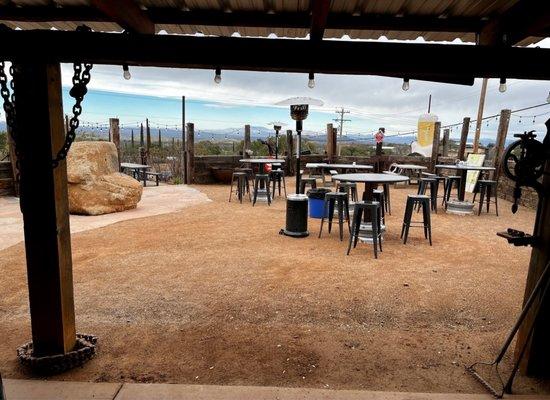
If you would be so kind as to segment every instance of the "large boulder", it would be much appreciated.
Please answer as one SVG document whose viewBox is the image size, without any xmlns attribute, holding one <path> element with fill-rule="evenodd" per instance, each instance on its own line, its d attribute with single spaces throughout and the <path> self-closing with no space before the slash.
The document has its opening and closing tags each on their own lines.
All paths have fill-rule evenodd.
<svg viewBox="0 0 550 400">
<path fill-rule="evenodd" d="M 141 183 L 129 176 L 119 172 L 117 150 L 113 142 L 77 142 L 73 143 L 67 157 L 67 167 L 69 202 L 69 211 L 73 214 L 98 215 L 122 211 L 135 208 L 140 200 L 143 189 Z"/>
</svg>

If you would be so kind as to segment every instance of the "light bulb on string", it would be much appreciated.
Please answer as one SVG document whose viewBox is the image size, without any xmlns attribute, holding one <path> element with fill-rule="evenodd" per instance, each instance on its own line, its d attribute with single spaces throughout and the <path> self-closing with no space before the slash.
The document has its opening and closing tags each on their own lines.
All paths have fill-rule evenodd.
<svg viewBox="0 0 550 400">
<path fill-rule="evenodd" d="M 314 73 L 312 72 L 309 73 L 308 87 L 311 89 L 313 89 L 315 86 Z"/>
<path fill-rule="evenodd" d="M 220 68 L 216 68 L 215 70 L 215 74 L 214 81 L 217 85 L 218 84 L 220 83 L 222 78 L 221 77 L 221 70 Z"/>
<path fill-rule="evenodd" d="M 409 78 L 405 78 L 403 79 L 402 90 L 404 91 L 408 91 L 410 86 L 409 83 Z"/>
<path fill-rule="evenodd" d="M 500 78 L 499 91 L 499 92 L 503 93 L 506 92 L 507 88 L 506 82 L 506 78 Z"/>
<path fill-rule="evenodd" d="M 129 70 L 129 66 L 127 64 L 123 64 L 122 66 L 123 70 L 123 75 L 124 79 L 128 80 L 131 79 L 131 74 Z"/>
</svg>

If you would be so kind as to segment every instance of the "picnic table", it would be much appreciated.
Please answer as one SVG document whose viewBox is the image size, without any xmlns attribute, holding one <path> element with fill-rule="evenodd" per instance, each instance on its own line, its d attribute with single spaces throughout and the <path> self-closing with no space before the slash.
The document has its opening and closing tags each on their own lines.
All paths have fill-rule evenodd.
<svg viewBox="0 0 550 400">
<path fill-rule="evenodd" d="M 131 170 L 134 177 L 134 178 L 138 179 L 141 176 L 143 179 L 143 183 L 144 187 L 146 186 L 147 178 L 147 176 L 146 171 L 152 167 L 148 165 L 139 164 L 135 163 L 122 163 L 121 162 L 120 167 L 122 171 L 129 170 Z"/>
<path fill-rule="evenodd" d="M 477 166 L 473 165 L 461 164 L 439 164 L 434 166 L 437 169 L 449 169 L 453 170 L 460 171 L 461 181 L 460 179 L 460 184 L 458 192 L 458 200 L 463 202 L 465 199 L 465 191 L 467 176 L 467 172 L 471 170 L 476 171 L 493 171 L 496 169 L 493 167 Z"/>
</svg>

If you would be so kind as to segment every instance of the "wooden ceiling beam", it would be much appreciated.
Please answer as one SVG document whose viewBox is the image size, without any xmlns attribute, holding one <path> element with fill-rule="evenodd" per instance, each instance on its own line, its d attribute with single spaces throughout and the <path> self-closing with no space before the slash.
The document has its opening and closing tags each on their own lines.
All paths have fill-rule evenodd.
<svg viewBox="0 0 550 400">
<path fill-rule="evenodd" d="M 488 45 L 498 45 L 510 46 L 518 43 L 530 36 L 536 36 L 545 37 L 550 30 L 550 1 L 544 0 L 520 0 L 504 13 L 488 20 L 481 30 L 479 37 L 479 44 Z"/>
<path fill-rule="evenodd" d="M 148 17 L 152 24 L 159 24 L 221 26 L 246 27 L 293 28 L 310 29 L 312 21 L 310 14 L 306 12 L 296 13 L 284 13 L 249 11 L 235 11 L 231 13 L 208 10 L 199 10 L 187 11 L 187 8 L 151 8 L 139 11 Z M 445 18 L 430 16 L 401 16 L 368 14 L 356 15 L 341 13 L 329 13 L 326 19 L 325 29 L 384 30 L 428 32 L 479 32 L 484 25 L 484 21 L 478 18 L 462 17 L 451 17 Z M 117 22 L 114 17 L 90 7 L 59 7 L 27 6 L 25 7 L 0 7 L 0 20 L 9 21 L 45 22 L 51 21 L 98 22 Z"/>
<path fill-rule="evenodd" d="M 119 0 L 115 2 L 110 0 L 91 0 L 90 4 L 102 13 L 118 24 L 127 31 L 144 34 L 155 34 L 155 25 L 150 19 L 148 15 L 132 0 Z"/>
<path fill-rule="evenodd" d="M 122 64 L 165 67 L 211 69 L 218 66 L 223 69 L 309 73 L 313 70 L 318 73 L 362 75 L 377 75 L 434 81 L 472 83 L 474 77 L 494 78 L 504 76 L 508 78 L 550 80 L 550 49 L 483 46 L 344 41 L 319 41 L 313 45 L 310 41 L 286 39 L 265 39 L 179 36 L 175 35 L 153 35 L 41 30 L 13 31 L 0 31 L 0 59 L 16 61 L 72 62 L 76 60 L 92 62 L 98 64 Z M 346 62 L 342 63 L 340 57 L 327 57 L 327 54 L 338 54 L 346 56 Z M 454 60 L 444 64 L 432 62 L 438 60 Z M 361 54 L 369 54 L 369 58 L 356 56 Z M 283 53 L 286 57 L 273 57 Z"/>
<path fill-rule="evenodd" d="M 311 14 L 310 37 L 310 41 L 319 41 L 323 39 L 324 33 L 327 23 L 327 19 L 329 14 L 330 6 L 330 0 L 311 0 Z"/>
</svg>

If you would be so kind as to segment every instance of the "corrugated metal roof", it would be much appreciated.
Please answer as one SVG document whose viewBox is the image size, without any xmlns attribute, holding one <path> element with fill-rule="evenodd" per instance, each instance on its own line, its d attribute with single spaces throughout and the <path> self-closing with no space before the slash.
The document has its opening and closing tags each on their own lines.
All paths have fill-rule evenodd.
<svg viewBox="0 0 550 400">
<path fill-rule="evenodd" d="M 368 14 L 447 17 L 461 17 L 490 18 L 503 13 L 515 4 L 518 0 L 331 0 L 331 13 Z M 269 28 L 156 24 L 157 33 L 162 30 L 170 34 L 185 34 L 192 35 L 198 33 L 217 36 L 230 36 L 237 33 L 242 36 L 259 37 L 266 37 L 273 34 L 278 37 L 305 38 L 310 29 L 292 28 Z M 347 35 L 352 39 L 365 39 L 376 40 L 383 36 L 391 40 L 414 40 L 421 36 L 427 41 L 452 41 L 458 39 L 464 42 L 473 42 L 476 38 L 474 33 L 448 32 L 433 32 L 337 29 L 326 29 L 324 38 L 337 39 Z M 203 10 L 224 11 L 224 3 L 232 12 L 245 11 L 268 11 L 264 0 L 136 0 L 143 8 L 171 8 L 181 10 L 183 4 L 191 10 Z M 74 30 L 79 23 L 54 21 L 50 22 L 23 22 L 9 21 L 5 23 L 13 28 L 28 29 L 45 29 Z M 310 0 L 271 0 L 273 12 L 308 12 L 310 5 Z M 89 21 L 85 23 L 96 31 L 122 31 L 121 27 L 115 23 Z M 16 7 L 48 6 L 52 4 L 51 0 L 11 0 Z M 57 7 L 89 6 L 89 0 L 56 0 Z M 520 44 L 525 45 L 537 42 L 541 39 L 532 37 L 524 39 Z"/>
</svg>

